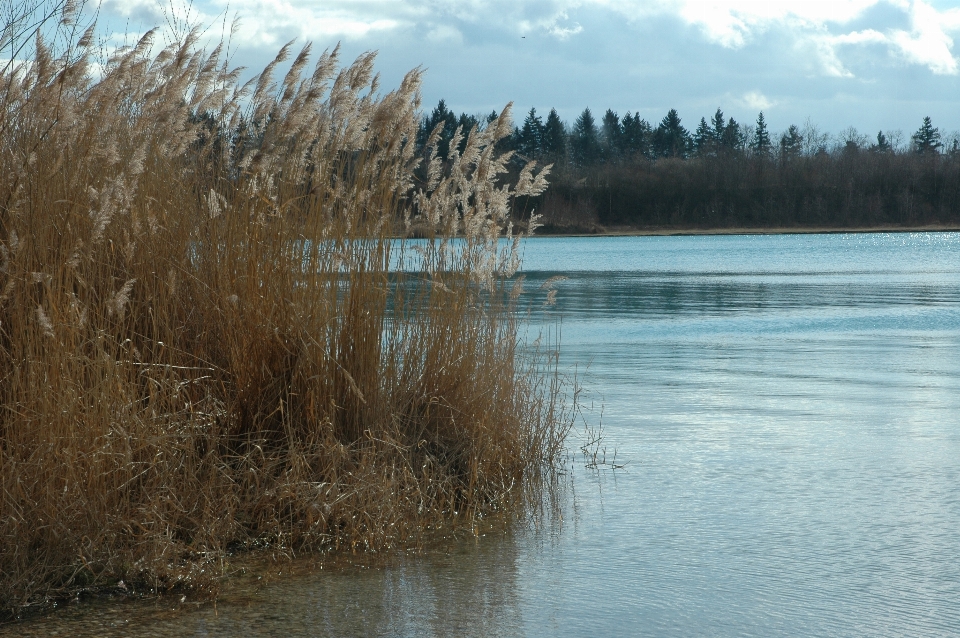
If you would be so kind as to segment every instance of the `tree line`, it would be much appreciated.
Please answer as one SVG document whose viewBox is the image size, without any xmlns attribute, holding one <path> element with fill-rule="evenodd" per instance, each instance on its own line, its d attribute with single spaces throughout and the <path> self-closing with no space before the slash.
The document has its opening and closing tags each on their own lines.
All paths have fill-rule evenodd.
<svg viewBox="0 0 960 638">
<path fill-rule="evenodd" d="M 535 208 L 543 218 L 546 232 L 591 232 L 611 227 L 646 228 L 860 228 L 882 226 L 960 225 L 960 137 L 946 138 L 927 116 L 909 138 L 898 131 L 879 132 L 871 138 L 851 127 L 837 135 L 829 135 L 810 122 L 791 126 L 778 134 L 771 132 L 761 111 L 753 123 L 741 124 L 718 109 L 709 119 L 703 116 L 692 131 L 685 127 L 677 110 L 672 108 L 655 126 L 636 113 L 619 114 L 608 108 L 599 122 L 588 107 L 569 125 L 552 109 L 544 119 L 532 108 L 503 143 L 521 159 L 554 164 L 550 189 L 534 201 L 519 202 L 518 215 Z M 446 159 L 455 128 L 483 127 L 496 113 L 486 117 L 452 113 L 443 100 L 423 119 L 417 136 L 421 146 L 436 126 L 442 126 L 438 154 Z"/>
</svg>

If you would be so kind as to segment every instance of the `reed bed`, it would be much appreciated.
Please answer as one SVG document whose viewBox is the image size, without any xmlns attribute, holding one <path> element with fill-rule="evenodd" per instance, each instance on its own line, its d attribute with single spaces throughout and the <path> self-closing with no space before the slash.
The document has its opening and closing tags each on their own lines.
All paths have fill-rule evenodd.
<svg viewBox="0 0 960 638">
<path fill-rule="evenodd" d="M 542 192 L 546 173 L 528 165 L 513 185 L 503 183 L 510 157 L 495 146 L 510 130 L 509 108 L 484 129 L 457 132 L 463 150 L 442 163 L 435 157 L 436 133 L 422 152 L 414 146 L 419 118 L 420 71 L 410 72 L 397 89 L 381 93 L 370 53 L 343 67 L 335 49 L 312 61 L 309 45 L 295 55 L 283 78 L 273 77 L 292 53 L 289 44 L 253 81 L 242 84 L 221 48 L 202 50 L 195 31 L 160 50 L 154 31 L 95 65 L 95 28 L 80 29 L 77 9 L 69 4 L 31 35 L 29 60 L 4 62 L 0 90 L 0 526 L 0 609 L 10 615 L 43 601 L 120 584 L 158 590 L 181 586 L 214 588 L 230 552 L 263 546 L 287 553 L 328 548 L 380 551 L 418 541 L 426 530 L 469 526 L 485 516 L 522 509 L 525 492 L 557 457 L 569 426 L 557 375 L 542 374 L 544 361 L 521 354 L 514 311 L 521 284 L 507 284 L 519 262 L 509 214 L 511 198 Z M 27 38 L 9 24 L 4 29 L 6 51 Z M 426 240 L 402 240 L 411 224 L 426 230 Z M 401 258 L 419 264 L 406 272 L 396 267 Z"/>
</svg>

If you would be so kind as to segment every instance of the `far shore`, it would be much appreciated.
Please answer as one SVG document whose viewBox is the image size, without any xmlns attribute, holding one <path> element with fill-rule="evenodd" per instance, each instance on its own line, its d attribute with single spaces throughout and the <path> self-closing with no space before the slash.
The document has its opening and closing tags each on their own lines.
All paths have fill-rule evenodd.
<svg viewBox="0 0 960 638">
<path fill-rule="evenodd" d="M 532 237 L 608 237 L 653 236 L 718 235 L 773 235 L 796 234 L 839 234 L 862 233 L 904 233 L 927 232 L 960 232 L 960 225 L 935 225 L 913 226 L 879 225 L 867 227 L 830 227 L 824 226 L 808 227 L 764 228 L 742 227 L 726 228 L 687 228 L 665 227 L 644 228 L 620 227 L 597 227 L 588 231 L 578 228 L 569 232 L 562 228 L 553 227 L 546 232 L 539 231 L 534 233 Z"/>
</svg>

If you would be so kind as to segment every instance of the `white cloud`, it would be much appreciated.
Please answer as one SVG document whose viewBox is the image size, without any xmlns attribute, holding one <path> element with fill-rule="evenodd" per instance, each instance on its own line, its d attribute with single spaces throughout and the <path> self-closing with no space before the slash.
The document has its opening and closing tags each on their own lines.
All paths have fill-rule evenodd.
<svg viewBox="0 0 960 638">
<path fill-rule="evenodd" d="M 375 32 L 395 29 L 403 23 L 403 16 L 371 11 L 370 3 L 358 2 L 355 8 L 341 3 L 330 3 L 317 8 L 308 2 L 296 2 L 292 0 L 230 0 L 229 11 L 236 11 L 241 17 L 241 34 L 253 41 L 273 46 L 294 36 L 307 40 L 320 40 L 338 38 L 357 39 L 365 37 Z"/>
<path fill-rule="evenodd" d="M 743 95 L 740 101 L 744 106 L 753 111 L 762 111 L 767 110 L 776 105 L 776 102 L 769 99 L 759 91 L 752 91 Z"/>
<path fill-rule="evenodd" d="M 128 23 L 135 27 L 167 27 L 171 25 L 200 25 L 207 38 L 220 39 L 224 19 L 227 27 L 234 17 L 239 18 L 240 27 L 237 35 L 246 47 L 263 47 L 276 48 L 292 38 L 309 41 L 365 38 L 379 32 L 389 31 L 431 17 L 424 1 L 409 3 L 396 0 L 263 0 L 100 0 L 101 21 L 114 29 Z"/>
<path fill-rule="evenodd" d="M 565 40 L 572 36 L 583 32 L 583 27 L 577 22 L 570 23 L 567 12 L 564 11 L 559 13 L 548 23 L 540 25 L 549 34 L 561 40 Z"/>
<path fill-rule="evenodd" d="M 855 77 L 845 66 L 838 55 L 838 39 L 830 35 L 818 34 L 812 34 L 808 37 L 797 39 L 797 49 L 801 51 L 810 51 L 809 61 L 816 69 L 815 74 L 820 74 L 828 77 L 847 78 Z"/>
<path fill-rule="evenodd" d="M 759 36 L 772 29 L 782 30 L 789 39 L 783 43 L 804 55 L 811 55 L 815 73 L 835 77 L 853 77 L 842 61 L 842 47 L 883 44 L 908 63 L 924 66 L 937 74 L 955 74 L 960 72 L 960 65 L 953 52 L 954 42 L 949 33 L 960 30 L 960 9 L 937 10 L 927 0 L 543 0 L 536 2 L 517 0 L 421 0 L 404 4 L 438 15 L 470 22 L 496 23 L 505 29 L 528 32 L 536 28 L 563 40 L 581 32 L 584 26 L 567 18 L 573 10 L 582 13 L 601 8 L 613 11 L 631 20 L 641 20 L 652 16 L 673 15 L 690 25 L 698 28 L 707 40 L 723 47 L 737 49 L 747 46 Z M 845 30 L 846 26 L 879 4 L 904 13 L 911 23 L 910 31 L 877 29 Z"/>
<path fill-rule="evenodd" d="M 428 31 L 427 38 L 432 42 L 459 43 L 463 42 L 463 36 L 459 29 L 449 25 L 437 25 Z"/>
<path fill-rule="evenodd" d="M 865 9 L 876 4 L 881 0 L 653 0 L 592 0 L 592 3 L 605 5 L 630 17 L 641 18 L 652 15 L 674 14 L 687 23 L 699 27 L 708 40 L 729 48 L 739 48 L 747 44 L 755 36 L 774 26 L 785 24 L 796 30 L 815 30 L 829 23 L 846 23 L 862 14 Z M 898 3 L 902 0 L 891 0 Z"/>
<path fill-rule="evenodd" d="M 633 18 L 641 18 L 652 15 L 674 14 L 688 24 L 698 27 L 708 40 L 724 47 L 736 49 L 747 46 L 757 36 L 773 28 L 781 28 L 795 40 L 795 49 L 816 55 L 820 74 L 837 77 L 853 77 L 842 62 L 839 53 L 840 47 L 873 44 L 885 45 L 907 62 L 927 67 L 935 74 L 957 74 L 960 70 L 960 62 L 953 53 L 954 41 L 950 33 L 960 31 L 960 9 L 939 10 L 923 0 L 661 0 L 654 2 L 635 0 L 593 0 Z M 873 29 L 844 32 L 843 27 L 864 15 L 867 10 L 881 4 L 898 9 L 909 16 L 912 29 L 880 31 Z"/>
<path fill-rule="evenodd" d="M 957 30 L 960 25 L 960 12 L 956 9 L 941 13 L 926 3 L 918 0 L 912 8 L 912 31 L 908 33 L 904 31 L 896 31 L 890 34 L 891 42 L 897 46 L 904 57 L 910 62 L 927 66 L 933 73 L 954 75 L 958 73 L 958 62 L 951 52 L 954 43 L 947 30 Z"/>
<path fill-rule="evenodd" d="M 364 39 L 418 25 L 432 42 L 462 43 L 478 29 L 524 35 L 539 32 L 565 41 L 585 31 L 586 15 L 600 11 L 613 12 L 632 23 L 656 16 L 673 16 L 698 30 L 707 41 L 728 49 L 743 49 L 775 29 L 783 50 L 796 52 L 816 76 L 852 77 L 844 62 L 844 48 L 881 45 L 908 64 L 924 66 L 936 74 L 959 74 L 960 68 L 952 35 L 960 31 L 960 8 L 937 9 L 927 0 L 199 0 L 192 6 L 189 0 L 172 0 L 180 6 L 191 6 L 201 22 L 212 23 L 218 13 L 238 14 L 241 18 L 241 39 L 249 45 L 275 47 L 293 37 L 309 40 Z M 114 15 L 162 23 L 162 9 L 169 0 L 104 0 L 103 8 Z M 849 26 L 876 7 L 903 13 L 910 29 L 891 29 L 870 25 Z"/>
<path fill-rule="evenodd" d="M 918 0 L 909 7 L 911 30 L 892 29 L 884 33 L 871 29 L 847 33 L 827 38 L 828 45 L 835 52 L 840 46 L 849 45 L 879 44 L 888 46 L 892 52 L 909 63 L 928 67 L 934 74 L 947 75 L 956 75 L 960 70 L 957 59 L 952 52 L 954 41 L 948 33 L 960 30 L 960 10 L 954 9 L 940 13 L 928 4 Z"/>
<path fill-rule="evenodd" d="M 374 33 L 416 25 L 426 28 L 431 37 L 449 42 L 455 29 L 464 38 L 464 25 L 477 25 L 490 29 L 522 34 L 538 31 L 565 38 L 583 31 L 582 25 L 568 19 L 568 9 L 595 4 L 594 0 L 296 0 L 208 0 L 231 13 L 238 13 L 245 24 L 254 24 L 259 33 L 295 25 L 309 40 L 324 36 L 339 36 L 361 38 Z M 118 3 L 143 3 L 157 0 L 106 0 Z"/>
<path fill-rule="evenodd" d="M 103 0 L 100 5 L 102 11 L 128 18 L 148 22 L 153 26 L 162 24 L 165 18 L 165 14 L 169 15 L 171 9 L 178 14 L 185 15 L 189 8 L 181 4 L 166 3 L 162 5 L 154 0 Z"/>
<path fill-rule="evenodd" d="M 834 44 L 849 44 L 854 45 L 876 43 L 884 44 L 889 42 L 889 38 L 885 35 L 873 29 L 868 29 L 861 31 L 855 31 L 830 38 Z"/>
<path fill-rule="evenodd" d="M 581 33 L 583 29 L 579 23 L 575 23 L 568 27 L 562 27 L 558 25 L 553 25 L 547 30 L 549 34 L 562 40 L 568 39 L 571 36 Z"/>
</svg>

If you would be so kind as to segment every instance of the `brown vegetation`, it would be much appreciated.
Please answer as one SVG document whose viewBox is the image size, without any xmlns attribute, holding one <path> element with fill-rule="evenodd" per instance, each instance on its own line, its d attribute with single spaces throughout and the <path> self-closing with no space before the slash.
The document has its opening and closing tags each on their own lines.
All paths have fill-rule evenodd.
<svg viewBox="0 0 960 638">
<path fill-rule="evenodd" d="M 38 38 L 30 61 L 8 63 L 0 77 L 0 578 L 0 609 L 13 613 L 41 600 L 124 581 L 152 588 L 210 584 L 222 573 L 221 560 L 232 550 L 266 545 L 285 551 L 329 547 L 378 550 L 417 540 L 425 529 L 461 524 L 517 507 L 530 480 L 558 454 L 567 427 L 555 377 L 541 375 L 544 361 L 521 357 L 511 308 L 519 288 L 504 285 L 516 268 L 516 243 L 502 249 L 497 239 L 509 233 L 510 198 L 543 191 L 543 176 L 524 169 L 515 188 L 495 184 L 509 159 L 493 149 L 510 130 L 508 113 L 469 135 L 461 153 L 441 163 L 429 158 L 426 183 L 414 190 L 419 74 L 411 72 L 396 91 L 379 94 L 371 54 L 341 69 L 335 52 L 323 54 L 310 71 L 308 46 L 279 83 L 271 77 L 288 48 L 253 82 L 242 87 L 219 49 L 204 54 L 194 33 L 152 57 L 153 33 L 111 57 L 96 77 L 91 74 L 92 28 L 80 33 L 75 12 L 68 6 L 52 38 Z M 405 222 L 426 230 L 427 240 L 397 240 Z M 401 258 L 419 265 L 403 272 L 396 267 Z"/>
</svg>

